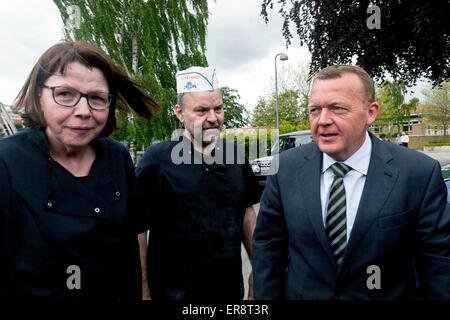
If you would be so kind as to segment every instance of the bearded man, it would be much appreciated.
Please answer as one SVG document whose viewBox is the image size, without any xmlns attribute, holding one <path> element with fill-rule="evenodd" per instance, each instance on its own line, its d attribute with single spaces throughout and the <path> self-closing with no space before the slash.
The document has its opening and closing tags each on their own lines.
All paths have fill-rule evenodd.
<svg viewBox="0 0 450 320">
<path fill-rule="evenodd" d="M 256 222 L 256 215 L 252 205 L 259 202 L 256 182 L 248 163 L 233 143 L 219 139 L 224 119 L 224 113 L 222 97 L 214 68 L 192 67 L 177 73 L 178 102 L 174 110 L 184 129 L 181 134 L 175 134 L 173 138 L 151 146 L 146 151 L 137 168 L 137 178 L 148 200 L 147 211 L 151 227 L 147 243 L 147 233 L 140 234 L 141 258 L 143 266 L 143 297 L 149 299 L 182 300 L 212 300 L 217 301 L 242 299 L 244 294 L 242 274 L 241 247 L 242 242 L 251 260 L 251 241 Z M 249 279 L 249 298 L 252 299 L 252 273 Z"/>
</svg>

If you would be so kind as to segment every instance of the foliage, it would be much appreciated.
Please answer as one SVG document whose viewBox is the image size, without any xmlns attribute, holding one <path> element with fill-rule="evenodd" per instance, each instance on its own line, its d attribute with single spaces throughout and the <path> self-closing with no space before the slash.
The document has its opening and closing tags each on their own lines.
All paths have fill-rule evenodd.
<svg viewBox="0 0 450 320">
<path fill-rule="evenodd" d="M 300 63 L 296 66 L 289 64 L 283 64 L 279 71 L 278 78 L 278 85 L 280 89 L 280 92 L 291 90 L 298 92 L 299 99 L 300 103 L 300 120 L 304 125 L 309 126 L 309 108 L 308 110 L 310 88 L 311 84 L 311 77 L 309 76 L 310 64 L 309 62 L 307 63 Z M 281 128 L 281 121 L 280 126 Z"/>
<path fill-rule="evenodd" d="M 309 129 L 309 113 L 308 109 L 310 84 L 309 69 L 309 64 L 301 63 L 297 66 L 293 66 L 289 64 L 284 63 L 278 72 L 278 79 L 277 83 L 279 90 L 279 116 L 280 134 L 300 130 Z M 252 126 L 271 126 L 276 128 L 276 94 L 274 89 L 272 91 L 259 97 L 257 104 L 252 113 L 252 118 L 251 122 Z M 275 83 L 275 79 L 272 79 L 272 83 Z"/>
<path fill-rule="evenodd" d="M 282 120 L 279 126 L 280 134 L 290 133 L 291 132 L 303 130 L 308 130 L 310 129 L 310 125 L 309 122 L 305 124 L 293 124 L 285 120 Z"/>
<path fill-rule="evenodd" d="M 237 132 L 227 131 L 223 134 L 223 138 L 232 141 L 245 150 L 245 156 L 248 160 L 250 162 L 259 157 L 266 156 L 267 149 L 271 149 L 272 141 L 276 139 L 275 137 L 276 136 L 272 137 L 272 128 L 265 129 L 260 130 L 256 129 L 245 133 L 246 134 Z M 256 144 L 257 155 L 250 155 L 250 143 Z M 265 130 L 266 134 L 261 136 L 260 132 Z"/>
<path fill-rule="evenodd" d="M 396 82 L 384 81 L 376 93 L 376 99 L 380 104 L 380 111 L 374 124 L 376 126 L 388 126 L 390 133 L 392 125 L 396 125 L 399 134 L 403 129 L 403 123 L 408 123 L 410 119 L 411 111 L 414 111 L 419 102 L 420 101 L 416 98 L 411 99 L 409 103 L 405 103 L 406 90 L 404 81 Z"/>
<path fill-rule="evenodd" d="M 309 123 L 304 120 L 302 116 L 302 102 L 297 91 L 289 89 L 279 94 L 278 104 L 279 106 L 278 111 L 279 115 L 280 133 L 282 125 L 289 130 L 288 132 L 300 130 L 309 127 Z M 276 99 L 275 95 L 270 95 L 272 96 L 260 97 L 257 104 L 254 109 L 252 115 L 252 126 L 269 126 L 276 127 Z"/>
<path fill-rule="evenodd" d="M 430 90 L 423 90 L 422 93 L 426 98 L 425 105 L 422 116 L 425 125 L 433 125 L 438 127 L 444 130 L 444 134 L 446 133 L 449 127 L 450 123 L 450 81 L 445 81 Z"/>
<path fill-rule="evenodd" d="M 450 146 L 450 142 L 429 142 L 431 143 L 426 143 L 425 146 Z"/>
<path fill-rule="evenodd" d="M 224 128 L 241 128 L 247 126 L 248 122 L 248 112 L 243 105 L 238 102 L 238 99 L 240 99 L 240 96 L 237 90 L 227 87 L 222 87 L 221 89 L 223 101 L 225 119 L 224 120 Z"/>
<path fill-rule="evenodd" d="M 450 55 L 450 24 L 446 12 L 450 12 L 449 2 L 445 0 L 398 0 L 394 1 L 372 0 L 363 0 L 359 1 L 349 0 L 332 1 L 326 0 L 263 0 L 261 14 L 267 23 L 269 9 L 274 9 L 274 3 L 280 6 L 278 11 L 284 19 L 282 31 L 288 46 L 293 38 L 289 25 L 293 23 L 300 40 L 300 45 L 306 44 L 312 54 L 312 65 L 311 72 L 314 73 L 319 69 L 332 64 L 350 64 L 353 56 L 357 55 L 357 63 L 373 76 L 383 81 L 386 70 L 397 80 L 402 79 L 409 85 L 414 83 L 421 75 L 430 79 L 436 84 L 450 77 L 449 59 Z M 367 9 L 374 4 L 380 9 L 380 25 L 378 29 L 368 25 L 376 16 L 376 12 Z"/>
<path fill-rule="evenodd" d="M 176 102 L 176 71 L 194 65 L 203 66 L 208 65 L 204 53 L 206 49 L 205 40 L 208 15 L 208 6 L 206 1 L 198 0 L 161 1 L 129 0 L 105 0 L 101 1 L 85 0 L 54 0 L 65 23 L 64 35 L 67 40 L 83 40 L 101 48 L 137 82 L 149 88 L 152 97 L 162 105 L 162 112 L 148 123 L 137 116 L 117 115 L 119 122 L 119 130 L 112 136 L 119 140 L 132 138 L 140 150 L 154 141 L 167 138 L 179 124 L 171 108 Z M 78 8 L 80 15 L 79 25 L 74 24 L 73 8 Z"/>
</svg>

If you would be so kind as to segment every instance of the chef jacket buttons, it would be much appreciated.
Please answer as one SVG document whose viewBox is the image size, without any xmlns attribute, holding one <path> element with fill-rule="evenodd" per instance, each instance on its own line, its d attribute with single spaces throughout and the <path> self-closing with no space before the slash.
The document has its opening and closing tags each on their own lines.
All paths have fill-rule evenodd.
<svg viewBox="0 0 450 320">
<path fill-rule="evenodd" d="M 48 208 L 51 208 L 53 206 L 52 202 L 48 202 L 47 205 Z"/>
<path fill-rule="evenodd" d="M 100 207 L 99 209 L 98 207 L 94 209 L 95 214 L 96 213 L 99 213 L 100 211 Z"/>
</svg>

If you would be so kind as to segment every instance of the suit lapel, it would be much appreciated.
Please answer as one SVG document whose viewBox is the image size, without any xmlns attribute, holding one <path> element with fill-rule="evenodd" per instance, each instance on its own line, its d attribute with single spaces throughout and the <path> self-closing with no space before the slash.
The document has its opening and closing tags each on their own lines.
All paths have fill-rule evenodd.
<svg viewBox="0 0 450 320">
<path fill-rule="evenodd" d="M 340 269 L 344 268 L 347 261 L 352 261 L 352 256 L 355 252 L 362 237 L 366 234 L 384 205 L 384 204 L 392 190 L 398 177 L 398 170 L 388 165 L 388 163 L 393 157 L 385 147 L 384 142 L 379 141 L 370 134 L 372 142 L 372 152 L 368 172 L 358 208 L 355 220 L 344 256 L 343 262 Z"/>
<path fill-rule="evenodd" d="M 301 194 L 303 198 L 304 207 L 307 212 L 315 233 L 321 245 L 329 259 L 328 259 L 334 270 L 337 268 L 328 240 L 323 223 L 323 219 L 322 212 L 320 194 L 320 181 L 322 162 L 322 154 L 316 145 L 314 145 L 314 151 L 310 154 L 306 156 L 303 170 L 300 170 L 298 185 L 303 185 L 307 187 L 302 189 Z"/>
</svg>

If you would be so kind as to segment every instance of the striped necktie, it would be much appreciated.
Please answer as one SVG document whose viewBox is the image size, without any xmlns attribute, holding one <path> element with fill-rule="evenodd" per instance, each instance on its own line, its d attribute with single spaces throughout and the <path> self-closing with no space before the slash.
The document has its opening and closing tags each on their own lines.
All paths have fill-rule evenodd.
<svg viewBox="0 0 450 320">
<path fill-rule="evenodd" d="M 346 229 L 346 198 L 343 180 L 344 175 L 352 169 L 343 163 L 334 163 L 331 167 L 334 174 L 334 178 L 331 187 L 327 209 L 326 224 L 326 230 L 331 248 L 338 266 L 341 264 L 347 240 Z"/>
</svg>

